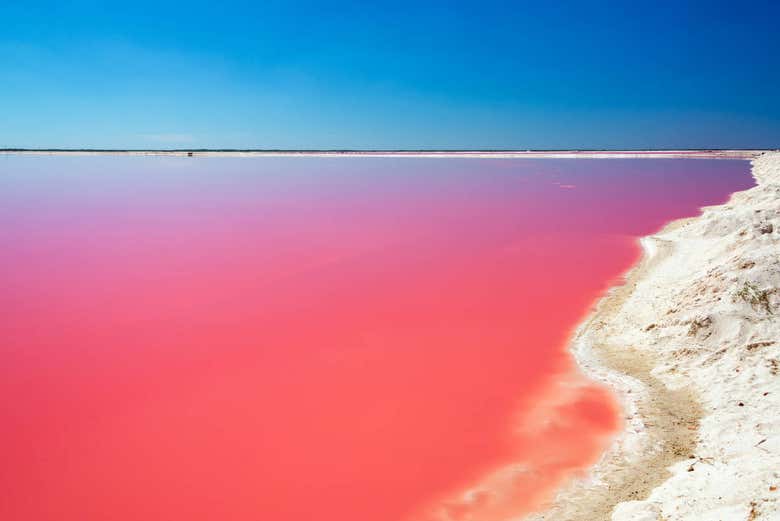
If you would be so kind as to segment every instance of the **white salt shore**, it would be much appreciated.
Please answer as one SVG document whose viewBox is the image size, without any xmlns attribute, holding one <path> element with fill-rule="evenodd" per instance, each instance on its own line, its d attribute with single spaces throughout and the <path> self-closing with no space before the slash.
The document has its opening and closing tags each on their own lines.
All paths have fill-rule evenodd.
<svg viewBox="0 0 780 521">
<path fill-rule="evenodd" d="M 625 284 L 610 291 L 575 335 L 572 350 L 585 373 L 617 390 L 623 405 L 625 429 L 589 475 L 567 486 L 545 512 L 530 517 L 536 520 L 695 521 L 780 520 L 780 152 L 767 152 L 751 161 L 757 187 L 733 195 L 727 204 L 705 208 L 701 216 L 672 223 L 662 231 L 641 241 L 646 252 L 639 266 L 630 273 Z"/>
</svg>

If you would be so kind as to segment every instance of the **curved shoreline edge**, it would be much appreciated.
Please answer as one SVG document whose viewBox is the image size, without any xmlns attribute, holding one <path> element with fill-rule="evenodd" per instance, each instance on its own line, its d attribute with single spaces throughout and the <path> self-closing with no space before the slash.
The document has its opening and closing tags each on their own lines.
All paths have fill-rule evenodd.
<svg viewBox="0 0 780 521">
<path fill-rule="evenodd" d="M 780 153 L 767 152 L 751 161 L 756 187 L 733 194 L 726 204 L 703 208 L 700 216 L 673 221 L 657 233 L 642 239 L 643 257 L 625 276 L 625 282 L 609 290 L 571 339 L 571 351 L 585 375 L 614 389 L 622 406 L 625 427 L 588 475 L 565 486 L 545 511 L 526 518 L 530 520 L 583 521 L 646 521 L 746 519 L 753 520 L 780 515 L 780 402 L 780 286 Z"/>
</svg>

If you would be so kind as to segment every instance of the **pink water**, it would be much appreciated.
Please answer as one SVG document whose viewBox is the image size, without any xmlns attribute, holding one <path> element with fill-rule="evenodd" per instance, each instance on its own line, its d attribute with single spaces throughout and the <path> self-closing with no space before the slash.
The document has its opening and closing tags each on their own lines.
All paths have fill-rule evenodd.
<svg viewBox="0 0 780 521">
<path fill-rule="evenodd" d="M 310 521 L 499 520 L 534 509 L 565 479 L 593 462 L 621 424 L 610 392 L 577 377 L 564 343 L 600 293 L 638 258 L 636 238 L 752 185 L 747 162 L 720 160 L 563 160 L 226 158 L 40 157 L 0 157 L 0 519 L 8 521 L 56 521 L 165 519 Z"/>
</svg>

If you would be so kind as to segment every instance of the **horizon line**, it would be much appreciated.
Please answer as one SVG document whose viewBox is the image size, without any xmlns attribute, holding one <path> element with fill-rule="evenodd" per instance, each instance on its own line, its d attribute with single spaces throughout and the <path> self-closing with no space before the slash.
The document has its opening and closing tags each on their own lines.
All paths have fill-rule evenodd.
<svg viewBox="0 0 780 521">
<path fill-rule="evenodd" d="M 159 153 L 170 152 L 230 152 L 263 153 L 507 153 L 562 152 L 566 153 L 583 152 L 625 153 L 654 152 L 757 152 L 780 151 L 780 148 L 619 148 L 551 148 L 547 149 L 499 148 L 426 148 L 414 149 L 400 148 L 396 149 L 338 148 L 311 149 L 299 148 L 295 149 L 275 148 L 68 148 L 53 148 L 0 147 L 0 152 L 155 152 Z"/>
<path fill-rule="evenodd" d="M 276 157 L 299 158 L 376 158 L 483 159 L 685 159 L 733 159 L 752 160 L 773 149 L 625 149 L 621 150 L 607 149 L 518 150 L 500 149 L 485 150 L 447 149 L 432 150 L 421 149 L 371 150 L 349 149 L 314 149 L 310 150 L 298 149 L 250 149 L 53 149 L 0 148 L 0 156 L 9 157 L 13 155 L 26 156 L 123 156 L 131 157 L 156 156 L 198 158 L 271 158 Z"/>
</svg>

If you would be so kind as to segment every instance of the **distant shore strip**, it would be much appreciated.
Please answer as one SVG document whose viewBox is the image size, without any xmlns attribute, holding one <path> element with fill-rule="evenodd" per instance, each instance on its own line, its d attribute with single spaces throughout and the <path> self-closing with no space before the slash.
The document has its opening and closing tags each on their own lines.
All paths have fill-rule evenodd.
<svg viewBox="0 0 780 521">
<path fill-rule="evenodd" d="M 137 150 L 107 149 L 38 149 L 6 148 L 0 150 L 0 154 L 13 155 L 120 155 L 143 156 L 208 157 L 399 157 L 422 158 L 481 158 L 485 159 L 542 158 L 605 158 L 689 158 L 712 159 L 753 159 L 761 155 L 766 150 L 530 150 L 364 150 L 251 150 L 227 149 L 223 150 L 209 149 Z"/>
</svg>

